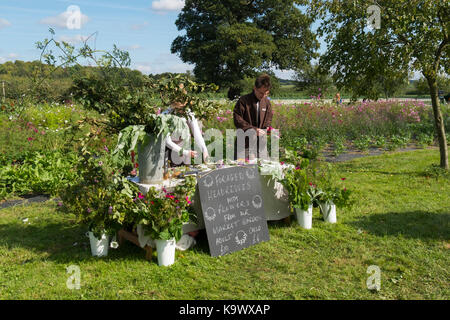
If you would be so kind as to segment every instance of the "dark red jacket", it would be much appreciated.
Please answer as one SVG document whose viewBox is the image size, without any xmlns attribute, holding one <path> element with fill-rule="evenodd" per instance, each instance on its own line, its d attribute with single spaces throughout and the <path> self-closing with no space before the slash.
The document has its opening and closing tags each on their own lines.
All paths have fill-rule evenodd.
<svg viewBox="0 0 450 320">
<path fill-rule="evenodd" d="M 257 108 L 257 103 L 258 101 L 253 91 L 251 93 L 240 97 L 235 106 L 233 115 L 234 121 L 236 128 L 240 128 L 245 131 L 252 128 L 254 129 L 258 128 L 263 129 L 267 129 L 267 127 L 271 126 L 271 123 L 273 115 L 273 110 L 269 99 L 266 97 L 260 100 L 260 108 L 259 125 L 256 124 L 257 118 L 256 114 Z"/>
</svg>

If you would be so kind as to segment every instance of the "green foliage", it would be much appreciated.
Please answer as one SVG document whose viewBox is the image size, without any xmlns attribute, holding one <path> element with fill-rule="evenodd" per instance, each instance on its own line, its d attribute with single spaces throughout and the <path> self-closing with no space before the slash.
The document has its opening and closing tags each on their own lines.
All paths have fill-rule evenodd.
<svg viewBox="0 0 450 320">
<path fill-rule="evenodd" d="M 83 158 L 78 161 L 77 166 L 77 172 L 80 177 L 77 181 L 60 192 L 60 196 L 63 201 L 62 210 L 75 214 L 78 223 L 86 225 L 97 237 L 104 232 L 110 235 L 114 235 L 118 230 L 124 226 L 132 225 L 133 221 L 133 214 L 132 210 L 134 206 L 133 200 L 137 195 L 139 190 L 136 184 L 130 182 L 127 178 L 123 176 L 121 171 L 113 160 L 108 151 L 104 151 L 103 153 L 95 157 L 85 154 Z"/>
<path fill-rule="evenodd" d="M 450 79 L 448 75 L 446 76 L 442 75 L 438 75 L 437 78 L 437 82 L 438 90 L 442 90 L 446 94 L 450 92 Z M 416 93 L 419 94 L 424 94 L 428 96 L 430 92 L 429 86 L 427 80 L 423 77 L 419 79 L 419 80 L 415 82 Z"/>
<path fill-rule="evenodd" d="M 182 228 L 183 224 L 196 219 L 195 213 L 191 206 L 192 202 L 191 200 L 195 192 L 196 180 L 192 177 L 188 177 L 183 185 L 176 186 L 173 192 L 169 192 L 163 188 L 162 192 L 156 190 L 153 186 L 145 196 L 140 195 L 136 200 L 136 209 L 134 210 L 136 215 L 136 224 L 140 224 L 144 226 L 144 230 L 154 239 L 169 240 L 173 238 L 177 241 L 181 238 L 183 232 Z"/>
<path fill-rule="evenodd" d="M 74 168 L 79 160 L 76 154 L 72 153 L 52 152 L 34 152 L 25 155 L 21 163 L 15 161 L 12 165 L 6 161 L 1 161 L 0 172 L 0 200 L 12 195 L 21 196 L 31 194 L 45 194 L 53 196 L 57 195 L 60 190 L 63 189 L 79 180 L 79 174 Z"/>
<path fill-rule="evenodd" d="M 338 208 L 351 207 L 354 203 L 354 199 L 351 198 L 352 191 L 346 188 L 343 184 L 346 179 L 345 177 L 339 177 L 336 168 L 329 163 L 314 162 L 308 169 L 310 180 L 314 187 L 314 191 L 316 195 L 314 200 L 317 204 L 325 202 L 328 203 L 334 203 Z"/>
<path fill-rule="evenodd" d="M 362 135 L 353 141 L 354 144 L 356 148 L 362 151 L 367 151 L 369 148 L 371 144 L 371 137 L 367 135 Z"/>
<path fill-rule="evenodd" d="M 334 91 L 334 86 L 333 81 L 330 74 L 326 70 L 322 70 L 318 64 L 316 65 L 309 65 L 297 71 L 296 76 L 296 89 L 300 91 L 304 91 L 311 96 L 318 96 L 323 97 L 333 91 Z"/>
<path fill-rule="evenodd" d="M 336 156 L 337 156 L 345 151 L 346 148 L 345 143 L 345 137 L 341 136 L 335 136 L 333 140 L 334 147 L 333 150 L 333 155 Z"/>
<path fill-rule="evenodd" d="M 300 68 L 316 56 L 314 52 L 318 47 L 318 43 L 310 29 L 312 20 L 296 6 L 297 1 L 262 1 L 254 2 L 203 0 L 187 0 L 183 9 L 176 22 L 178 30 L 185 30 L 186 34 L 178 37 L 173 41 L 171 49 L 172 53 L 178 53 L 183 61 L 195 64 L 194 72 L 197 79 L 204 82 L 213 82 L 226 87 L 235 87 L 246 77 L 254 78 L 256 72 L 270 69 L 273 65 L 283 70 Z"/>
<path fill-rule="evenodd" d="M 295 168 L 296 169 L 292 168 L 284 171 L 284 178 L 280 181 L 283 185 L 287 191 L 289 195 L 289 200 L 291 207 L 291 211 L 294 208 L 299 208 L 306 211 L 312 203 L 312 199 L 309 192 L 310 187 L 306 169 L 309 164 L 309 159 L 304 159 L 300 163 L 300 165 Z"/>
<path fill-rule="evenodd" d="M 364 0 L 345 1 L 323 0 L 313 0 L 309 9 L 323 21 L 318 31 L 318 36 L 324 36 L 327 44 L 327 51 L 321 58 L 321 64 L 328 70 L 334 70 L 333 77 L 337 86 L 346 88 L 357 93 L 370 98 L 379 98 L 374 83 L 381 79 L 386 97 L 390 88 L 396 88 L 407 78 L 409 72 L 418 71 L 426 78 L 429 86 L 433 108 L 437 136 L 441 146 L 445 143 L 445 128 L 441 120 L 441 112 L 438 99 L 438 85 L 437 81 L 439 73 L 447 74 L 450 69 L 450 45 L 449 36 L 450 22 L 448 18 L 450 14 L 450 6 L 448 1 L 432 0 L 388 0 L 373 4 L 378 7 L 380 15 L 380 25 L 372 30 L 366 26 L 372 17 L 368 12 L 368 3 Z M 440 165 L 448 170 L 448 156 L 446 148 L 440 147 L 441 158 Z M 366 96 L 361 90 L 368 90 Z"/>
</svg>

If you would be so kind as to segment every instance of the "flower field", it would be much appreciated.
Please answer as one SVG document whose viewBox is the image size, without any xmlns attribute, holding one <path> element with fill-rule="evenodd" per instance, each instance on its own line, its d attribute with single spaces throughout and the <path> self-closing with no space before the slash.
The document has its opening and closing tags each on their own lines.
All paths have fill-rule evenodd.
<svg viewBox="0 0 450 320">
<path fill-rule="evenodd" d="M 279 129 L 281 133 L 281 147 L 303 152 L 305 156 L 317 155 L 327 146 L 331 147 L 336 155 L 350 149 L 354 149 L 364 151 L 370 148 L 379 148 L 387 150 L 394 150 L 412 143 L 422 146 L 434 145 L 435 141 L 432 108 L 421 101 L 398 101 L 358 102 L 351 104 L 336 104 L 317 99 L 299 104 L 272 104 L 274 111 L 272 127 Z M 216 128 L 223 129 L 234 128 L 232 112 L 234 105 L 230 104 L 224 104 L 217 117 L 205 123 L 205 128 Z M 450 127 L 450 111 L 442 105 L 446 127 Z"/>
</svg>

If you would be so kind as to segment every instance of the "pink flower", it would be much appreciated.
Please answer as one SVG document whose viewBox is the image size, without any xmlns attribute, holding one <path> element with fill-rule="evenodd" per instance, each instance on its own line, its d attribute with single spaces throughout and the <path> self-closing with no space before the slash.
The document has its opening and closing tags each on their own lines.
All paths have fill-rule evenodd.
<svg viewBox="0 0 450 320">
<path fill-rule="evenodd" d="M 28 137 L 27 139 L 28 141 L 32 141 L 34 139 L 32 137 Z"/>
<path fill-rule="evenodd" d="M 107 152 L 109 152 L 109 150 L 107 146 L 104 146 L 104 150 Z"/>
<path fill-rule="evenodd" d="M 133 169 L 130 174 L 134 176 L 136 176 L 137 172 L 136 169 Z"/>
<path fill-rule="evenodd" d="M 301 168 L 302 167 L 298 166 L 294 169 L 297 170 L 301 170 Z"/>
<path fill-rule="evenodd" d="M 342 181 L 345 181 L 347 179 L 345 178 L 341 178 Z"/>
<path fill-rule="evenodd" d="M 144 199 L 144 195 L 140 193 L 138 193 L 138 198 L 140 199 Z"/>
<path fill-rule="evenodd" d="M 189 205 L 190 204 L 193 202 L 190 201 L 188 196 L 185 197 L 185 198 Z"/>
</svg>

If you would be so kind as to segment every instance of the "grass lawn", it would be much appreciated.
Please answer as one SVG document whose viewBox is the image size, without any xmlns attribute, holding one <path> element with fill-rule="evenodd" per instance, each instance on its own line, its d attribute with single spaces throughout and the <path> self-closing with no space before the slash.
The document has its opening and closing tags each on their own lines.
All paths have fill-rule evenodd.
<svg viewBox="0 0 450 320">
<path fill-rule="evenodd" d="M 444 177 L 428 178 L 421 174 L 432 164 L 439 162 L 439 154 L 436 148 L 402 153 L 396 153 L 358 159 L 337 165 L 349 188 L 355 189 L 356 205 L 350 210 L 342 211 L 338 209 L 338 223 L 334 225 L 324 223 L 317 208 L 313 209 L 313 230 L 301 230 L 294 218 L 289 226 L 281 222 L 269 223 L 270 241 L 218 258 L 210 257 L 205 233 L 199 235 L 197 246 L 187 251 L 177 251 L 176 262 L 172 267 L 158 267 L 155 251 L 153 262 L 146 261 L 144 251 L 129 242 L 115 250 L 110 249 L 109 257 L 99 259 L 92 257 L 84 228 L 73 224 L 74 216 L 57 213 L 55 201 L 7 208 L 0 211 L 0 299 L 449 299 L 450 231 L 450 180 Z M 366 283 L 368 277 L 367 268 L 375 264 L 381 269 L 381 291 L 368 291 Z M 69 265 L 79 265 L 81 273 L 81 290 L 70 290 L 65 286 L 70 275 L 65 271 Z"/>
</svg>

